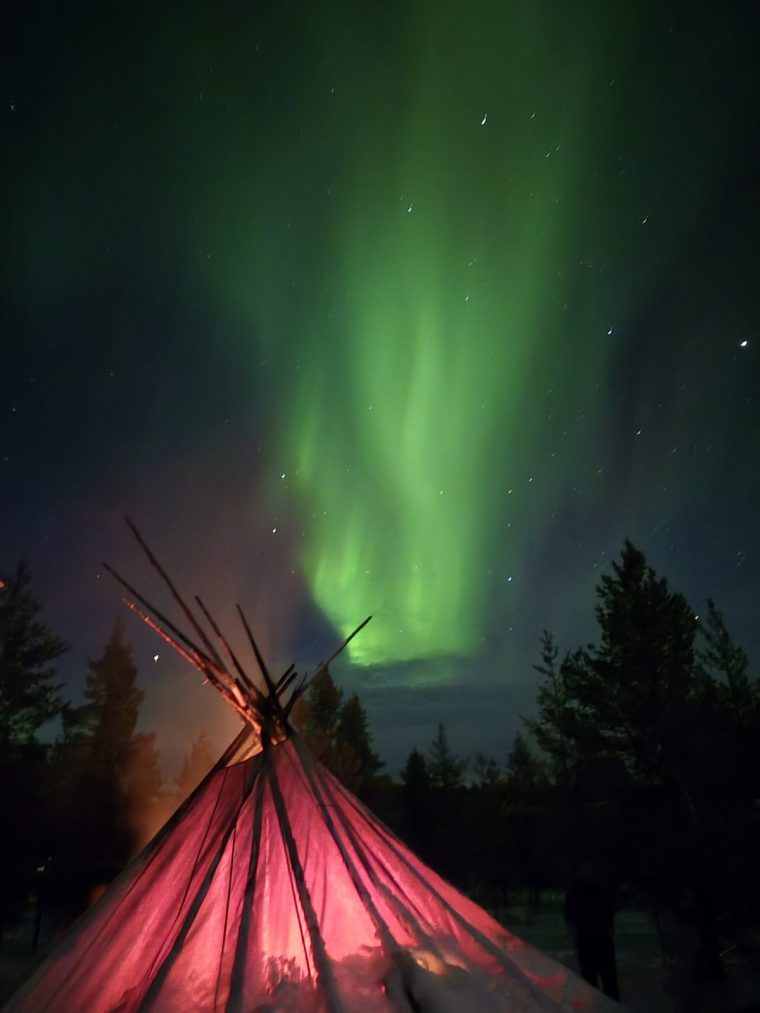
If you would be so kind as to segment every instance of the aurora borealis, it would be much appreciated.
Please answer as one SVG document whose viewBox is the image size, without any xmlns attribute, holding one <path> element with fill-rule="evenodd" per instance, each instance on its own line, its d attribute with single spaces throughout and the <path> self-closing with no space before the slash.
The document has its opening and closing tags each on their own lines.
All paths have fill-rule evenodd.
<svg viewBox="0 0 760 1013">
<path fill-rule="evenodd" d="M 70 641 L 86 636 L 71 594 L 107 626 L 117 599 L 97 583 L 98 561 L 124 552 L 119 514 L 135 513 L 189 568 L 195 546 L 204 579 L 267 599 L 281 620 L 271 644 L 277 654 L 312 653 L 372 613 L 375 619 L 355 644 L 347 679 L 365 687 L 380 722 L 384 690 L 448 687 L 446 720 L 456 721 L 456 688 L 483 682 L 519 688 L 519 702 L 529 699 L 539 631 L 547 625 L 571 648 L 589 635 L 594 582 L 628 536 L 696 605 L 714 595 L 752 656 L 757 578 L 757 298 L 754 291 L 757 262 L 757 20 L 748 4 L 524 3 L 192 5 L 175 16 L 163 4 L 16 14 L 3 113 L 11 228 L 3 291 L 4 329 L 1 556 L 29 556 L 53 615 L 59 607 Z"/>
</svg>

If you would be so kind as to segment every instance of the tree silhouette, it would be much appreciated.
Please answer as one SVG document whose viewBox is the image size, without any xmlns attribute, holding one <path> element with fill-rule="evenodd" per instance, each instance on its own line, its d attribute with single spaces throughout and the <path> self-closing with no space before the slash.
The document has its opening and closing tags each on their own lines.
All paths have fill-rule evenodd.
<svg viewBox="0 0 760 1013">
<path fill-rule="evenodd" d="M 747 655 L 741 647 L 735 645 L 727 628 L 723 615 L 712 600 L 708 600 L 708 612 L 705 621 L 700 624 L 699 631 L 701 639 L 698 649 L 698 662 L 700 675 L 716 683 L 723 705 L 741 720 L 752 714 L 758 704 L 759 697 L 757 682 L 750 681 Z"/>
<path fill-rule="evenodd" d="M 472 759 L 472 781 L 474 786 L 482 788 L 491 788 L 503 784 L 504 778 L 497 762 L 493 757 L 481 752 L 477 752 Z"/>
<path fill-rule="evenodd" d="M 542 789 L 544 777 L 542 763 L 532 752 L 524 735 L 518 731 L 515 736 L 512 748 L 509 753 L 507 762 L 508 766 L 506 784 L 509 797 L 516 802 L 520 802 L 529 806 L 535 805 L 539 793 Z"/>
<path fill-rule="evenodd" d="M 54 684 L 55 670 L 51 664 L 67 650 L 67 645 L 37 619 L 40 607 L 30 590 L 31 576 L 25 563 L 21 561 L 13 574 L 0 579 L 0 754 L 15 746 L 30 743 L 40 726 L 60 712 L 62 705 L 58 695 L 60 687 Z"/>
<path fill-rule="evenodd" d="M 403 818 L 404 835 L 415 850 L 425 857 L 429 857 L 431 830 L 431 789 L 428 765 L 424 755 L 415 746 L 409 754 L 401 773 L 403 808 Z"/>
<path fill-rule="evenodd" d="M 324 668 L 313 681 L 307 692 L 308 710 L 307 731 L 314 733 L 320 733 L 328 737 L 334 735 L 338 723 L 340 707 L 344 693 L 334 682 L 328 668 Z"/>
<path fill-rule="evenodd" d="M 402 784 L 415 797 L 430 790 L 430 781 L 427 762 L 424 755 L 415 746 L 409 754 L 400 775 Z"/>
<path fill-rule="evenodd" d="M 0 939 L 3 927 L 19 915 L 38 876 L 37 869 L 45 864 L 48 852 L 47 834 L 53 821 L 56 789 L 48 761 L 48 748 L 35 739 L 35 732 L 61 709 L 53 663 L 67 648 L 38 618 L 40 607 L 30 589 L 31 577 L 23 561 L 13 573 L 0 578 L 0 807 L 5 815 L 0 842 Z"/>
<path fill-rule="evenodd" d="M 210 771 L 217 759 L 208 737 L 204 730 L 193 742 L 188 756 L 175 780 L 175 793 L 178 802 L 184 800 Z"/>
<path fill-rule="evenodd" d="M 634 775 L 660 783 L 679 784 L 681 726 L 693 687 L 694 642 L 698 626 L 693 612 L 683 595 L 669 591 L 666 579 L 659 577 L 629 540 L 625 542 L 620 561 L 612 563 L 613 575 L 604 575 L 598 585 L 596 614 L 601 636 L 598 646 L 587 649 L 567 672 L 568 691 L 591 741 L 604 754 L 619 757 Z"/>
<path fill-rule="evenodd" d="M 522 719 L 549 762 L 551 773 L 556 784 L 569 787 L 574 780 L 578 760 L 576 748 L 577 730 L 576 714 L 572 706 L 568 684 L 568 676 L 573 666 L 580 663 L 579 655 L 565 657 L 558 667 L 557 662 L 559 650 L 551 633 L 544 629 L 541 638 L 541 662 L 533 668 L 545 677 L 537 692 L 538 715 L 537 719 Z"/>
<path fill-rule="evenodd" d="M 464 767 L 464 763 L 450 748 L 444 723 L 439 723 L 436 734 L 428 750 L 428 771 L 431 788 L 450 791 L 461 786 Z"/>
<path fill-rule="evenodd" d="M 353 694 L 340 709 L 336 733 L 337 737 L 352 751 L 358 762 L 358 774 L 360 781 L 360 786 L 365 787 L 377 774 L 384 765 L 372 747 L 372 739 L 367 717 L 357 694 Z"/>
<path fill-rule="evenodd" d="M 314 680 L 307 693 L 304 706 L 299 708 L 299 719 L 303 727 L 303 734 L 313 753 L 352 791 L 360 792 L 369 785 L 383 764 L 373 749 L 367 717 L 356 693 L 343 704 L 343 692 L 335 683 L 326 667 Z"/>
<path fill-rule="evenodd" d="M 731 795 L 732 750 L 727 736 L 739 734 L 741 714 L 748 730 L 752 723 L 754 689 L 746 674 L 746 657 L 731 643 L 719 612 L 711 604 L 706 622 L 700 624 L 688 602 L 648 565 L 643 554 L 626 540 L 620 558 L 597 586 L 598 643 L 566 656 L 558 671 L 553 641 L 545 634 L 541 667 L 547 679 L 539 692 L 539 718 L 530 724 L 538 741 L 549 753 L 558 779 L 567 754 L 573 771 L 576 846 L 617 852 L 629 865 L 629 873 L 660 902 L 685 911 L 683 897 L 690 896 L 689 913 L 701 938 L 700 968 L 717 978 L 723 973 L 715 927 L 717 894 L 725 889 L 726 850 L 720 843 L 721 796 Z M 597 821 L 600 813 L 606 813 L 603 832 Z M 729 720 L 730 707 L 737 718 Z"/>
<path fill-rule="evenodd" d="M 63 777 L 62 791 L 69 800 L 68 811 L 61 817 L 61 834 L 56 846 L 55 888 L 62 906 L 71 914 L 85 903 L 91 887 L 111 881 L 146 836 L 146 827 L 153 829 L 150 810 L 157 805 L 162 785 L 154 734 L 135 731 L 143 695 L 136 683 L 137 673 L 121 620 L 117 620 L 101 657 L 90 662 L 84 693 L 87 703 L 79 707 L 67 707 L 63 714 L 64 738 L 58 751 Z"/>
<path fill-rule="evenodd" d="M 86 744 L 93 762 L 117 776 L 126 763 L 144 694 L 136 685 L 137 671 L 133 662 L 131 647 L 126 643 L 122 619 L 117 619 L 101 658 L 91 661 L 85 684 L 84 696 L 88 702 L 79 708 L 68 708 L 64 716 L 64 727 L 69 738 Z"/>
</svg>

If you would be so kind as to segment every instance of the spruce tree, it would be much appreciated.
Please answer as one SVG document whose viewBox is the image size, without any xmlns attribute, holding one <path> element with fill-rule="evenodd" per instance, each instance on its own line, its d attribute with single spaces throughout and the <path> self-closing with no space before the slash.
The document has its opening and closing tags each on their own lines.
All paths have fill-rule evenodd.
<svg viewBox="0 0 760 1013">
<path fill-rule="evenodd" d="M 39 727 L 60 712 L 62 705 L 58 694 L 60 687 L 54 683 L 55 671 L 52 663 L 67 650 L 67 645 L 50 631 L 38 618 L 40 606 L 30 590 L 31 576 L 25 563 L 21 561 L 13 574 L 0 578 L 0 756 L 13 747 L 30 743 Z"/>
<path fill-rule="evenodd" d="M 541 788 L 542 780 L 542 770 L 541 763 L 533 754 L 524 735 L 518 731 L 515 736 L 513 745 L 508 755 L 507 766 L 508 764 L 507 784 L 510 797 L 526 804 L 535 803 L 537 795 Z"/>
<path fill-rule="evenodd" d="M 210 771 L 217 758 L 214 754 L 210 740 L 203 730 L 191 745 L 190 752 L 175 780 L 175 791 L 178 801 L 184 800 Z"/>
<path fill-rule="evenodd" d="M 86 678 L 84 695 L 88 703 L 76 711 L 70 723 L 88 742 L 93 760 L 97 764 L 116 772 L 123 766 L 130 752 L 131 744 L 144 694 L 136 685 L 137 671 L 133 661 L 132 650 L 125 640 L 123 621 L 117 618 L 102 656 L 98 659 L 90 662 L 90 669 Z"/>
<path fill-rule="evenodd" d="M 135 732 L 143 695 L 136 682 L 137 674 L 131 648 L 125 639 L 123 624 L 119 618 L 115 624 L 101 657 L 90 662 L 84 693 L 87 703 L 77 708 L 69 707 L 64 717 L 65 740 L 61 745 L 61 755 L 65 757 L 68 786 L 72 799 L 70 825 L 62 849 L 59 874 L 71 881 L 69 892 L 72 907 L 81 906 L 94 883 L 107 883 L 117 874 L 142 838 L 142 827 L 151 821 L 144 812 L 157 802 L 161 781 L 154 735 Z"/>
<path fill-rule="evenodd" d="M 665 578 L 659 577 L 629 540 L 625 542 L 620 561 L 613 563 L 613 575 L 604 575 L 597 589 L 598 602 L 596 612 L 601 635 L 599 645 L 584 652 L 583 663 L 568 672 L 568 691 L 586 722 L 599 736 L 599 747 L 607 754 L 619 757 L 635 776 L 660 783 L 677 781 L 681 760 L 682 726 L 693 687 L 695 638 L 697 626 L 692 608 L 681 594 L 671 591 Z"/>
<path fill-rule="evenodd" d="M 303 733 L 312 751 L 322 763 L 352 791 L 358 792 L 377 772 L 383 764 L 372 749 L 371 738 L 366 716 L 356 693 L 343 705 L 343 691 L 335 684 L 328 669 L 324 669 L 313 682 L 308 691 L 305 703 L 306 719 Z"/>
<path fill-rule="evenodd" d="M 431 839 L 433 831 L 431 788 L 428 766 L 425 756 L 415 746 L 409 754 L 401 772 L 403 808 L 404 835 L 413 848 L 429 860 L 431 856 L 430 851 Z"/>
<path fill-rule="evenodd" d="M 330 737 L 334 734 L 338 721 L 343 692 L 334 682 L 328 668 L 324 668 L 312 682 L 307 692 L 308 712 L 308 731 Z"/>
<path fill-rule="evenodd" d="M 338 740 L 351 750 L 358 763 L 358 770 L 361 786 L 366 787 L 384 765 L 372 747 L 372 739 L 367 717 L 357 694 L 353 694 L 341 708 L 336 731 Z"/>
<path fill-rule="evenodd" d="M 409 793 L 413 795 L 429 791 L 430 781 L 427 762 L 424 755 L 415 746 L 408 756 L 400 775 L 403 784 Z"/>
<path fill-rule="evenodd" d="M 549 761 L 550 773 L 555 784 L 565 787 L 570 786 L 574 779 L 577 765 L 577 755 L 578 721 L 568 689 L 569 676 L 574 667 L 582 663 L 580 652 L 573 656 L 567 656 L 557 665 L 559 651 L 553 636 L 549 631 L 543 630 L 541 637 L 541 663 L 532 667 L 545 677 L 537 692 L 538 718 L 522 720 Z"/>
<path fill-rule="evenodd" d="M 485 788 L 494 788 L 503 784 L 503 775 L 496 760 L 492 757 L 482 752 L 477 752 L 473 758 L 472 762 L 473 774 L 473 783 L 476 787 Z"/>
<path fill-rule="evenodd" d="M 444 723 L 439 723 L 436 734 L 430 746 L 428 756 L 428 770 L 431 787 L 447 791 L 451 791 L 461 786 L 464 767 L 464 763 L 449 747 L 447 734 Z"/>
<path fill-rule="evenodd" d="M 53 664 L 67 648 L 39 619 L 40 606 L 32 593 L 29 570 L 22 561 L 13 572 L 0 578 L 0 810 L 5 814 L 0 841 L 0 941 L 4 925 L 15 921 L 24 908 L 34 883 L 40 878 L 37 869 L 48 860 L 50 834 L 55 825 L 55 804 L 59 794 L 55 776 L 48 757 L 49 747 L 34 738 L 38 729 L 62 710 Z"/>
</svg>

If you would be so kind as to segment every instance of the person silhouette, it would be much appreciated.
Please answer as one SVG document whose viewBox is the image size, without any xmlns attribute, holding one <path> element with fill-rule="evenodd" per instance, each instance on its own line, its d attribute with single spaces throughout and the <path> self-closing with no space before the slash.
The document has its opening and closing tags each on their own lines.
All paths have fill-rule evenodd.
<svg viewBox="0 0 760 1013">
<path fill-rule="evenodd" d="M 577 956 L 582 977 L 593 986 L 599 988 L 611 998 L 619 1000 L 614 933 L 614 918 L 615 910 L 613 897 L 596 867 L 591 863 L 582 863 L 577 869 L 574 881 L 566 895 L 564 907 L 565 920 L 574 928 Z"/>
</svg>

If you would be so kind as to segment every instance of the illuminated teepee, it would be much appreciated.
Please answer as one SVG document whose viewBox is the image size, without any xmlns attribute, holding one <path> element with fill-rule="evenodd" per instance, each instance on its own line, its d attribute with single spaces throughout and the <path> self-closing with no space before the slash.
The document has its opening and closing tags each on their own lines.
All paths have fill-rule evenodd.
<svg viewBox="0 0 760 1013">
<path fill-rule="evenodd" d="M 194 631 L 195 643 L 123 581 L 134 609 L 208 678 L 242 717 L 244 728 L 218 763 L 154 839 L 101 898 L 69 931 L 6 1007 L 9 1011 L 101 1012 L 110 1011 L 361 1011 L 589 1010 L 598 1013 L 619 1008 L 564 967 L 519 940 L 422 863 L 311 755 L 289 723 L 293 703 L 309 684 L 290 669 L 277 681 L 272 680 L 241 612 L 266 688 L 260 690 L 247 676 L 200 599 L 195 599 L 211 631 L 207 633 L 135 530 L 135 534 Z"/>
</svg>

